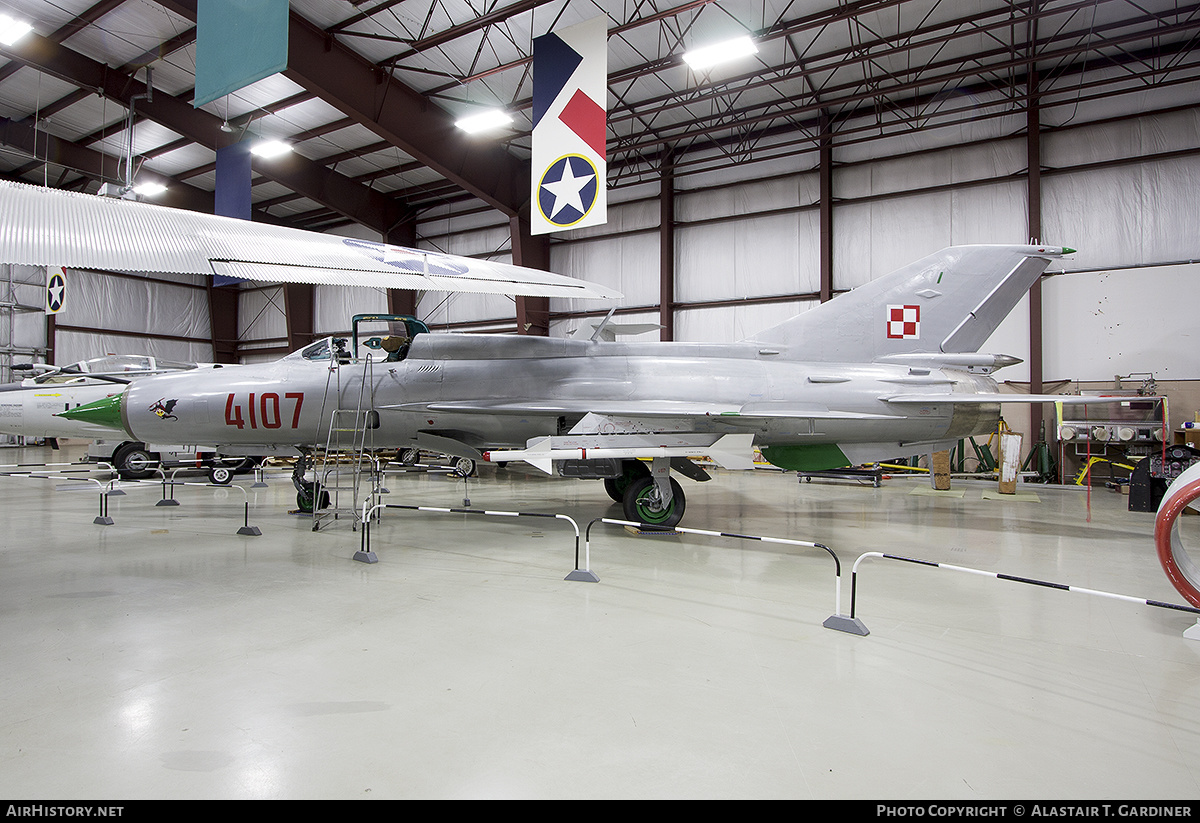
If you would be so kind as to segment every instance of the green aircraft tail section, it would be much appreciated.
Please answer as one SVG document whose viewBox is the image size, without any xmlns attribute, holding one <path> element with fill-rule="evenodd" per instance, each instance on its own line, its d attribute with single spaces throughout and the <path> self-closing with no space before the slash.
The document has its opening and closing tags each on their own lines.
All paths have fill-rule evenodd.
<svg viewBox="0 0 1200 823">
<path fill-rule="evenodd" d="M 77 420 L 114 429 L 118 431 L 125 431 L 121 413 L 121 404 L 123 393 L 107 396 L 103 399 L 84 404 L 54 415 L 69 420 Z"/>
<path fill-rule="evenodd" d="M 789 471 L 820 471 L 847 467 L 852 464 L 836 444 L 813 444 L 811 445 L 792 445 L 764 446 L 761 451 L 764 458 L 773 465 Z"/>
</svg>

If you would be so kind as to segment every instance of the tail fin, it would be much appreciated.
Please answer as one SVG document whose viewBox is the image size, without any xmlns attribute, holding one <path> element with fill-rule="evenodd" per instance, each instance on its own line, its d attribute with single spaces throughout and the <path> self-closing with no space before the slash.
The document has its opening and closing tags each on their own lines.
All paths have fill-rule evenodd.
<svg viewBox="0 0 1200 823">
<path fill-rule="evenodd" d="M 1069 248 L 1040 246 L 962 246 L 947 248 L 813 308 L 781 324 L 748 338 L 751 342 L 783 348 L 785 356 L 816 361 L 870 361 L 889 355 L 915 353 L 964 353 L 977 351 L 1049 265 L 1050 260 L 1075 251 Z"/>
</svg>

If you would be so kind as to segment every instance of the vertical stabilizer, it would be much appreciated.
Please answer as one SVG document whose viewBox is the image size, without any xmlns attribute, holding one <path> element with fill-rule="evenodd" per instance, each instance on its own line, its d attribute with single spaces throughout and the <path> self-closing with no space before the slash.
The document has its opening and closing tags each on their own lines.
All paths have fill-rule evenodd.
<svg viewBox="0 0 1200 823">
<path fill-rule="evenodd" d="M 965 353 L 977 351 L 1054 259 L 1074 251 L 1061 247 L 1037 246 L 979 246 L 950 247 L 834 298 L 779 325 L 752 336 L 749 341 L 783 348 L 786 357 L 819 361 L 871 361 L 887 355 L 915 353 Z"/>
</svg>

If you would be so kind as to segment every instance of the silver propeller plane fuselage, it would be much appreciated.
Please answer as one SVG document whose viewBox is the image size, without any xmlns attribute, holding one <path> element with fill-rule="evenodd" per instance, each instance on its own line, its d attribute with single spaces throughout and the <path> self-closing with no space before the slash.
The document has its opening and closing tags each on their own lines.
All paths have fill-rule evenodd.
<svg viewBox="0 0 1200 823">
<path fill-rule="evenodd" d="M 946 249 L 738 343 L 710 344 L 554 339 L 514 335 L 416 334 L 407 347 L 386 359 L 340 355 L 338 339 L 324 339 L 275 362 L 140 379 L 116 399 L 65 413 L 121 428 L 139 440 L 178 442 L 185 433 L 200 442 L 286 446 L 303 450 L 325 444 L 335 409 L 360 412 L 375 448 L 419 448 L 498 462 L 520 460 L 565 476 L 602 477 L 630 520 L 663 526 L 676 524 L 684 512 L 684 491 L 670 475 L 671 468 L 695 479 L 708 479 L 688 458 L 704 455 L 725 468 L 752 468 L 754 446 L 776 466 L 793 470 L 821 470 L 945 448 L 963 437 L 995 431 L 1002 401 L 1040 399 L 1000 393 L 988 373 L 1016 359 L 976 352 L 1054 258 L 1072 250 L 1046 246 L 967 246 Z"/>
</svg>

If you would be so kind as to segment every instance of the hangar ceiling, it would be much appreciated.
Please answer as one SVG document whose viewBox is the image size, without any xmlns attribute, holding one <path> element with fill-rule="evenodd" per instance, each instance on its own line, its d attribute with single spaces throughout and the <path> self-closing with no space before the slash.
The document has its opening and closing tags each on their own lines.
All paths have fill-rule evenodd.
<svg viewBox="0 0 1200 823">
<path fill-rule="evenodd" d="M 679 176 L 740 162 L 812 153 L 823 138 L 842 148 L 869 147 L 917 133 L 962 129 L 988 120 L 1019 133 L 1031 105 L 1065 122 L 1090 101 L 1114 101 L 1113 117 L 1200 104 L 1200 3 L 1162 0 L 624 0 L 451 0 L 291 0 L 288 70 L 198 109 L 193 108 L 196 0 L 3 0 L 0 11 L 33 24 L 33 35 L 0 50 L 0 174 L 23 181 L 88 191 L 122 179 L 122 160 L 128 150 L 127 112 L 134 100 L 133 151 L 138 180 L 157 179 L 168 186 L 159 202 L 211 211 L 216 149 L 246 135 L 280 138 L 295 148 L 286 158 L 254 161 L 254 218 L 320 231 L 356 222 L 384 233 L 429 211 L 495 209 L 511 218 L 528 200 L 533 37 L 604 14 L 609 27 L 609 186 L 615 188 L 657 179 L 666 156 Z M 686 49 L 748 32 L 758 44 L 758 54 L 710 73 L 692 71 L 681 60 Z M 499 136 L 471 137 L 452 127 L 460 116 L 499 106 L 516 118 Z M 149 67 L 154 96 L 145 97 Z"/>
</svg>

